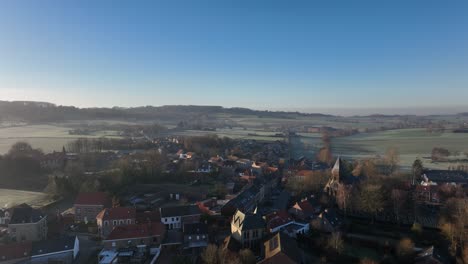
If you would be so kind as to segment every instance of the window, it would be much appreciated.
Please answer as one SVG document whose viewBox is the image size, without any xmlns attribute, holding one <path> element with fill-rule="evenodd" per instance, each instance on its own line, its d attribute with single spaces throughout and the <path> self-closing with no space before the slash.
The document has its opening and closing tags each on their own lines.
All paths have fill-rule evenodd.
<svg viewBox="0 0 468 264">
<path fill-rule="evenodd" d="M 174 221 L 174 220 L 173 216 L 171 220 Z"/>
<path fill-rule="evenodd" d="M 112 247 L 116 247 L 116 242 L 112 242 Z"/>
<path fill-rule="evenodd" d="M 117 220 L 113 220 L 113 226 L 116 226 L 117 224 Z"/>
<path fill-rule="evenodd" d="M 202 238 L 205 239 L 205 235 L 203 235 Z"/>
<path fill-rule="evenodd" d="M 77 208 L 77 209 L 76 213 L 79 214 L 81 213 L 81 208 Z"/>
<path fill-rule="evenodd" d="M 127 224 L 131 224 L 131 219 L 127 219 Z"/>
<path fill-rule="evenodd" d="M 278 236 L 276 236 L 272 238 L 269 242 L 270 251 L 276 249 L 278 246 Z"/>
<path fill-rule="evenodd" d="M 109 222 L 108 221 L 104 221 L 104 226 L 108 226 L 109 224 Z"/>
<path fill-rule="evenodd" d="M 190 239 L 188 240 L 191 240 L 191 236 L 187 237 Z"/>
<path fill-rule="evenodd" d="M 119 225 L 123 225 L 124 224 L 124 220 L 119 220 Z"/>
<path fill-rule="evenodd" d="M 179 219 L 180 218 L 176 217 L 176 221 L 179 221 Z"/>
<path fill-rule="evenodd" d="M 197 240 L 200 240 L 200 236 L 198 234 L 197 236 Z"/>
</svg>

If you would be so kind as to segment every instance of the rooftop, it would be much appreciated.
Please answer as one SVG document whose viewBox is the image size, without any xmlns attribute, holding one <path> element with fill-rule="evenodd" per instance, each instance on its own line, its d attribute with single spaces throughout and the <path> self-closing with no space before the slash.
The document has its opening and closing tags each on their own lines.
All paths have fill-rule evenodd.
<svg viewBox="0 0 468 264">
<path fill-rule="evenodd" d="M 107 240 L 111 240 L 126 239 L 146 237 L 159 236 L 163 235 L 165 232 L 165 226 L 160 223 L 145 223 L 143 224 L 135 224 L 115 227 L 106 239 Z"/>
<path fill-rule="evenodd" d="M 136 209 L 134 208 L 118 207 L 114 207 L 116 208 L 108 208 L 104 209 L 98 214 L 96 218 L 99 219 L 104 220 L 125 219 L 135 219 L 136 215 Z"/>
<path fill-rule="evenodd" d="M 265 227 L 265 222 L 261 216 L 256 214 L 245 214 L 241 211 L 239 210 L 238 209 L 233 217 L 231 224 L 232 224 L 236 226 L 241 230 L 261 229 Z"/>
<path fill-rule="evenodd" d="M 10 224 L 32 223 L 35 223 L 46 217 L 40 210 L 36 209 L 34 209 L 30 206 L 26 204 L 22 204 L 17 206 L 12 209 L 12 213 L 10 221 Z"/>
<path fill-rule="evenodd" d="M 52 253 L 57 252 L 72 250 L 74 249 L 75 241 L 77 238 L 74 236 L 65 236 L 58 239 L 38 241 L 33 242 L 32 245 L 32 251 L 31 256 L 35 256 Z"/>
<path fill-rule="evenodd" d="M 185 216 L 201 214 L 200 210 L 197 205 L 184 205 L 182 206 L 178 206 L 164 207 L 160 208 L 161 217 Z"/>
<path fill-rule="evenodd" d="M 102 192 L 95 192 L 91 193 L 79 193 L 75 201 L 75 205 L 108 205 L 110 202 L 109 198 L 106 193 Z"/>
</svg>

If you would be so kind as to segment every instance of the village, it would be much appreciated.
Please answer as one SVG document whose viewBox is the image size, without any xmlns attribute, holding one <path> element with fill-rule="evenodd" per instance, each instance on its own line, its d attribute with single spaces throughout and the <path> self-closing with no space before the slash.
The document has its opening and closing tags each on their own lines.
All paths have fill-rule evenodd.
<svg viewBox="0 0 468 264">
<path fill-rule="evenodd" d="M 59 152 L 41 155 L 37 159 L 42 169 L 52 172 L 46 189 L 60 201 L 39 209 L 23 203 L 0 211 L 1 240 L 0 245 L 0 263 L 210 263 L 454 263 L 468 258 L 467 230 L 468 208 L 467 192 L 468 174 L 463 169 L 440 170 L 425 169 L 420 159 L 414 162 L 411 172 L 399 172 L 398 153 L 391 149 L 382 157 L 359 160 L 346 160 L 330 150 L 328 137 L 323 135 L 324 146 L 315 157 L 291 158 L 287 137 L 269 142 L 241 139 L 237 140 L 214 137 L 190 137 L 170 136 L 152 139 L 146 142 L 119 142 L 120 150 L 109 151 L 117 142 L 78 141 Z M 31 150 L 24 147 L 17 149 L 20 154 Z"/>
</svg>

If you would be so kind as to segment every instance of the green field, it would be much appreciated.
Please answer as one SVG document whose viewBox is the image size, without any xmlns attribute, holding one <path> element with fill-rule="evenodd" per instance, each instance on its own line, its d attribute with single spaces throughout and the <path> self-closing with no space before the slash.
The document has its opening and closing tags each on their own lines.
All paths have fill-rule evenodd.
<svg viewBox="0 0 468 264">
<path fill-rule="evenodd" d="M 0 127 L 0 154 L 3 154 L 7 152 L 13 144 L 19 141 L 24 141 L 30 143 L 35 148 L 39 148 L 46 152 L 61 151 L 63 146 L 67 146 L 67 143 L 78 138 L 87 137 L 87 138 L 110 137 L 116 137 L 116 131 L 101 131 L 84 136 L 78 135 L 70 135 L 68 131 L 71 129 L 76 128 L 77 124 L 67 124 L 63 125 L 57 124 L 46 124 L 44 125 L 24 125 L 18 126 Z"/>
<path fill-rule="evenodd" d="M 19 204 L 26 203 L 34 207 L 40 207 L 49 203 L 53 201 L 47 194 L 40 192 L 23 191 L 19 190 L 5 189 L 0 189 L 0 208 L 9 208 Z"/>
<path fill-rule="evenodd" d="M 416 158 L 420 158 L 424 160 L 424 165 L 429 168 L 447 168 L 449 163 L 431 163 L 429 158 L 434 147 L 442 147 L 447 149 L 452 152 L 458 151 L 462 153 L 468 151 L 468 134 L 447 132 L 441 133 L 430 133 L 423 129 L 402 129 L 398 130 L 393 130 L 371 133 L 364 133 L 346 137 L 335 138 L 331 141 L 334 155 L 339 155 L 345 157 L 351 158 L 368 157 L 378 155 L 383 155 L 388 148 L 393 147 L 397 148 L 400 154 L 402 167 L 409 167 Z"/>
</svg>

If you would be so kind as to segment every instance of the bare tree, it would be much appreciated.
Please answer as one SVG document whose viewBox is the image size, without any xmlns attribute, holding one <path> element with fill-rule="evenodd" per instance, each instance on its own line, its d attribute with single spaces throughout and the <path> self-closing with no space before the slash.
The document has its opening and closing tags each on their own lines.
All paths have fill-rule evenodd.
<svg viewBox="0 0 468 264">
<path fill-rule="evenodd" d="M 209 244 L 204 250 L 201 255 L 201 257 L 204 263 L 209 264 L 218 264 L 218 248 L 217 246 L 213 244 Z"/>
<path fill-rule="evenodd" d="M 244 250 L 240 250 L 239 255 L 240 261 L 241 259 L 242 264 L 254 264 L 256 263 L 256 259 L 254 254 L 253 253 L 250 249 L 242 249 Z"/>
<path fill-rule="evenodd" d="M 337 232 L 333 232 L 329 238 L 327 242 L 327 247 L 334 250 L 335 252 L 340 253 L 343 251 L 344 247 L 344 242 L 342 238 L 341 233 Z"/>
<path fill-rule="evenodd" d="M 399 153 L 397 148 L 392 147 L 388 149 L 387 150 L 385 156 L 385 161 L 389 169 L 389 174 L 391 174 L 395 173 L 398 168 L 400 160 Z"/>
<path fill-rule="evenodd" d="M 398 256 L 402 257 L 406 257 L 410 255 L 414 252 L 414 242 L 409 238 L 404 238 L 399 241 L 399 242 L 396 249 Z"/>
<path fill-rule="evenodd" d="M 393 189 L 391 193 L 392 204 L 393 204 L 394 213 L 397 219 L 397 223 L 399 223 L 400 219 L 400 214 L 406 202 L 407 196 L 407 192 L 399 189 Z"/>
</svg>

